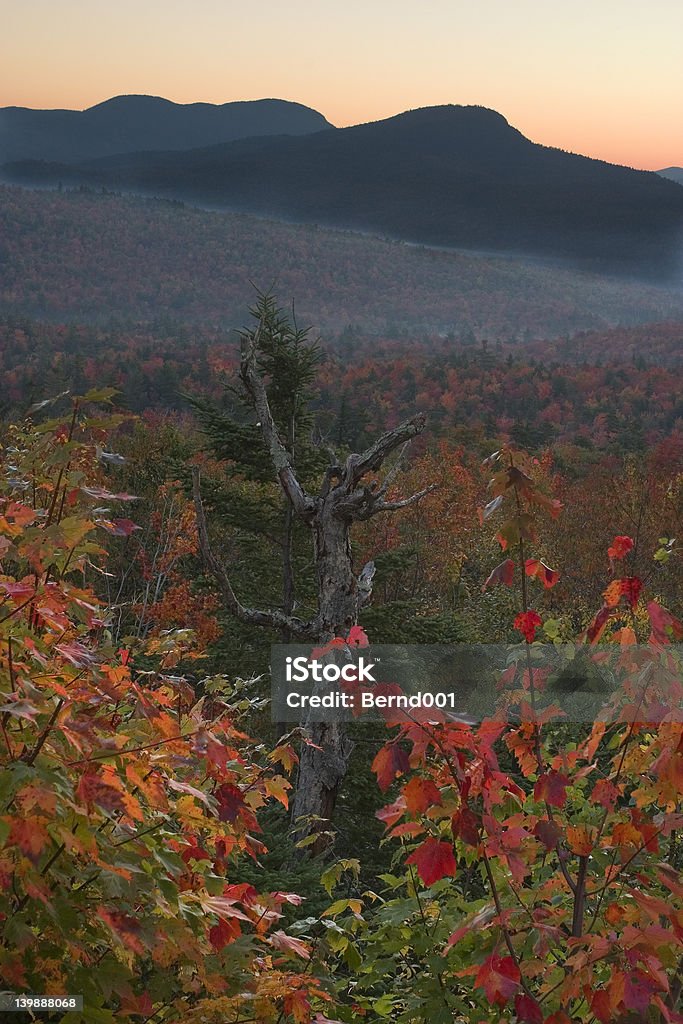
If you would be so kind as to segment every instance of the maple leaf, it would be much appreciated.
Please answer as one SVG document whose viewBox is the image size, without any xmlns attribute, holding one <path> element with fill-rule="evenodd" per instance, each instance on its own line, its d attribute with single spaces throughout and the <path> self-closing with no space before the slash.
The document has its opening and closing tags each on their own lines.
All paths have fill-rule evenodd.
<svg viewBox="0 0 683 1024">
<path fill-rule="evenodd" d="M 120 785 L 113 770 L 106 766 L 99 772 L 87 772 L 82 775 L 77 790 L 77 796 L 84 804 L 91 805 L 96 804 L 109 812 L 116 810 L 123 812 L 125 808 Z"/>
<path fill-rule="evenodd" d="M 591 794 L 591 799 L 596 803 L 608 810 L 613 809 L 620 794 L 619 790 L 612 782 L 607 779 L 600 779 L 595 785 Z"/>
<path fill-rule="evenodd" d="M 553 822 L 545 820 L 539 820 L 534 827 L 534 834 L 547 850 L 554 850 L 557 846 L 561 833 L 559 827 Z"/>
<path fill-rule="evenodd" d="M 442 803 L 441 793 L 432 780 L 424 777 L 414 776 L 403 788 L 402 792 L 405 799 L 405 806 L 410 814 L 423 814 L 428 808 Z"/>
<path fill-rule="evenodd" d="M 527 576 L 538 578 L 543 584 L 544 588 L 551 589 L 559 580 L 560 576 L 559 572 L 548 567 L 543 561 L 536 559 L 527 559 L 525 563 L 525 571 Z"/>
<path fill-rule="evenodd" d="M 30 819 L 14 819 L 11 823 L 11 830 L 7 841 L 8 845 L 15 845 L 21 850 L 22 854 L 35 864 L 39 861 L 42 852 L 49 840 L 49 836 L 45 828 L 34 817 Z"/>
<path fill-rule="evenodd" d="M 306 960 L 310 960 L 310 950 L 307 944 L 301 940 L 288 935 L 283 930 L 279 930 L 272 933 L 268 938 L 271 945 L 283 952 L 287 952 L 292 953 L 301 958 Z"/>
<path fill-rule="evenodd" d="M 350 630 L 346 639 L 347 645 L 352 646 L 365 647 L 369 646 L 369 639 L 362 627 L 355 625 Z"/>
<path fill-rule="evenodd" d="M 406 810 L 406 803 L 404 797 L 400 796 L 393 803 L 385 806 L 375 813 L 375 817 L 384 822 L 387 829 L 393 825 L 402 817 Z"/>
<path fill-rule="evenodd" d="M 129 519 L 124 518 L 111 520 L 101 518 L 95 520 L 96 525 L 103 529 L 114 536 L 121 537 L 128 537 L 135 531 L 142 528 Z"/>
<path fill-rule="evenodd" d="M 95 486 L 82 486 L 81 491 L 89 497 L 96 499 L 127 501 L 135 501 L 140 499 L 136 496 L 126 493 L 113 493 L 104 488 Z"/>
<path fill-rule="evenodd" d="M 461 924 L 457 930 L 450 935 L 443 952 L 444 956 L 451 947 L 461 941 L 464 936 L 472 931 L 478 931 L 487 926 L 490 921 L 498 915 L 494 904 L 488 904 L 469 917 Z"/>
<path fill-rule="evenodd" d="M 604 605 L 598 612 L 585 632 L 586 637 L 591 644 L 597 643 L 613 613 L 613 609 L 608 605 Z"/>
<path fill-rule="evenodd" d="M 284 1008 L 287 1015 L 292 1017 L 295 1024 L 306 1024 L 310 1019 L 310 1001 L 305 990 L 301 988 L 296 988 L 285 993 Z"/>
<path fill-rule="evenodd" d="M 643 586 L 642 581 L 637 577 L 627 577 L 620 579 L 615 579 L 608 586 L 604 593 L 605 603 L 610 608 L 616 607 L 622 596 L 626 597 L 631 607 L 635 608 L 638 602 Z"/>
<path fill-rule="evenodd" d="M 552 769 L 539 777 L 534 787 L 534 796 L 536 800 L 543 801 L 554 807 L 560 808 L 564 806 L 566 802 L 566 789 L 569 784 L 569 780 L 567 776 Z"/>
<path fill-rule="evenodd" d="M 103 907 L 98 907 L 96 913 L 110 928 L 124 946 L 141 955 L 145 954 L 145 948 L 140 938 L 141 924 L 137 919 L 121 912 L 110 911 Z"/>
<path fill-rule="evenodd" d="M 615 536 L 611 546 L 608 549 L 608 555 L 610 559 L 622 559 L 634 548 L 634 542 L 630 537 L 623 535 Z"/>
<path fill-rule="evenodd" d="M 219 820 L 226 822 L 234 822 L 237 818 L 242 810 L 245 806 L 242 791 L 237 787 L 229 783 L 225 783 L 216 789 L 214 795 L 218 803 L 218 814 Z"/>
<path fill-rule="evenodd" d="M 655 642 L 661 644 L 666 644 L 683 639 L 683 624 L 668 611 L 655 601 L 650 601 L 646 607 L 650 618 L 651 630 L 650 642 Z"/>
<path fill-rule="evenodd" d="M 409 760 L 406 751 L 395 742 L 383 746 L 372 761 L 371 769 L 375 772 L 380 789 L 385 792 L 399 775 L 406 773 L 409 769 Z"/>
<path fill-rule="evenodd" d="M 218 952 L 241 936 L 241 927 L 238 920 L 225 918 L 219 919 L 219 923 L 213 926 L 209 930 L 209 940 L 214 949 Z"/>
<path fill-rule="evenodd" d="M 482 586 L 482 593 L 490 586 L 500 584 L 511 586 L 513 582 L 514 574 L 514 563 L 512 559 L 506 559 L 493 569 L 486 581 Z"/>
<path fill-rule="evenodd" d="M 483 989 L 489 1002 L 495 1005 L 504 1006 L 519 988 L 520 976 L 520 970 L 511 956 L 501 957 L 494 954 L 485 960 L 480 967 L 475 980 L 475 986 Z"/>
<path fill-rule="evenodd" d="M 515 629 L 521 632 L 527 643 L 531 644 L 534 641 L 537 628 L 542 625 L 542 620 L 536 611 L 531 610 L 517 614 L 513 624 Z"/>
<path fill-rule="evenodd" d="M 421 844 L 406 860 L 406 864 L 415 864 L 419 875 L 425 885 L 431 885 L 445 876 L 454 876 L 456 872 L 456 864 L 452 844 L 437 840 L 435 837 L 430 837 Z"/>
<path fill-rule="evenodd" d="M 39 714 L 39 710 L 26 699 L 15 699 L 4 705 L 0 706 L 0 713 L 7 714 L 33 722 L 36 715 Z"/>
<path fill-rule="evenodd" d="M 525 1024 L 544 1024 L 544 1016 L 541 1007 L 537 1001 L 528 995 L 520 993 L 515 998 L 514 1006 L 517 1017 L 519 1021 Z"/>
<path fill-rule="evenodd" d="M 572 852 L 578 856 L 588 857 L 591 853 L 594 845 L 593 838 L 593 830 L 584 825 L 568 825 L 566 829 L 566 841 L 569 848 Z"/>
<path fill-rule="evenodd" d="M 480 840 L 479 825 L 476 815 L 467 807 L 463 807 L 452 817 L 451 826 L 454 837 L 459 838 L 465 843 L 470 846 L 477 847 Z"/>
<path fill-rule="evenodd" d="M 287 790 L 291 789 L 291 785 L 283 776 L 275 776 L 265 780 L 265 790 L 268 796 L 272 797 L 279 801 L 286 810 L 289 805 Z"/>
</svg>

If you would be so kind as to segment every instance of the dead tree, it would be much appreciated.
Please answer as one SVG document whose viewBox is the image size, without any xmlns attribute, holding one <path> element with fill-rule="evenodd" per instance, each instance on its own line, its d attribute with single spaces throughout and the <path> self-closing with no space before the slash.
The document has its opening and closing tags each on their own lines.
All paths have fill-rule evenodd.
<svg viewBox="0 0 683 1024">
<path fill-rule="evenodd" d="M 351 454 L 343 461 L 333 458 L 317 494 L 307 494 L 298 479 L 288 452 L 279 436 L 270 409 L 264 380 L 257 363 L 258 330 L 253 337 L 242 336 L 240 377 L 253 405 L 277 479 L 294 512 L 311 530 L 317 582 L 317 614 L 308 622 L 279 610 L 259 610 L 243 606 L 234 591 L 225 568 L 218 562 L 210 546 L 201 496 L 198 468 L 193 469 L 193 489 L 200 549 L 205 564 L 215 578 L 227 607 L 237 618 L 246 623 L 286 630 L 293 640 L 317 642 L 346 635 L 357 622 L 360 608 L 368 596 L 367 572 L 358 580 L 353 568 L 349 535 L 353 524 L 383 512 L 394 512 L 417 502 L 433 488 L 429 487 L 403 500 L 387 500 L 386 495 L 399 467 L 400 458 L 382 481 L 366 479 L 380 469 L 389 455 L 404 447 L 425 428 L 425 416 L 419 413 L 381 436 L 364 452 Z M 352 748 L 342 722 L 306 722 L 308 744 L 302 745 L 297 786 L 292 805 L 292 819 L 301 833 L 301 821 L 330 821 Z"/>
</svg>

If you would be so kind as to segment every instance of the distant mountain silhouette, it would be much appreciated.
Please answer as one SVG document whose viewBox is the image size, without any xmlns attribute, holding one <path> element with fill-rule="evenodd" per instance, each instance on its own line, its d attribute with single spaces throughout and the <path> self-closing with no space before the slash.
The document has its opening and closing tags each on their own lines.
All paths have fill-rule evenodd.
<svg viewBox="0 0 683 1024">
<path fill-rule="evenodd" d="M 662 169 L 656 172 L 661 176 L 664 177 L 683 185 L 683 167 L 672 166 L 667 168 Z"/>
<path fill-rule="evenodd" d="M 275 99 L 235 102 L 218 105 L 207 103 L 178 104 L 162 98 L 142 95 L 124 95 L 113 98 L 83 111 L 67 110 L 36 110 L 19 107 L 0 108 L 0 163 L 28 159 L 73 162 L 138 150 L 181 150 L 210 145 L 245 137 L 278 134 L 303 134 L 332 127 L 321 114 L 301 104 Z"/>
<path fill-rule="evenodd" d="M 5 175 L 13 181 L 87 183 L 150 193 L 287 219 L 358 229 L 411 241 L 451 247 L 569 259 L 583 267 L 651 277 L 671 277 L 680 273 L 683 236 L 683 191 L 655 173 L 638 171 L 532 143 L 496 112 L 482 107 L 450 105 L 413 110 L 385 120 L 342 129 L 329 129 L 301 137 L 252 138 L 186 152 L 140 153 L 84 163 L 76 169 L 23 163 L 4 168 Z"/>
</svg>

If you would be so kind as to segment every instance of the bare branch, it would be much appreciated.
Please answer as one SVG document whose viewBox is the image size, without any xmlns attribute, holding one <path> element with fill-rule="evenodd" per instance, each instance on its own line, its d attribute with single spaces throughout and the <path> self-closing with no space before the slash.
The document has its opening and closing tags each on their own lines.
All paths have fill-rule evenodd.
<svg viewBox="0 0 683 1024">
<path fill-rule="evenodd" d="M 403 445 L 396 460 L 387 473 L 385 478 L 376 493 L 378 497 L 382 497 L 388 490 L 402 467 L 403 456 L 411 441 L 406 441 Z"/>
<path fill-rule="evenodd" d="M 192 466 L 193 494 L 200 551 L 205 565 L 215 578 L 227 607 L 240 621 L 253 625 L 271 627 L 288 630 L 291 634 L 300 638 L 309 639 L 317 636 L 315 622 L 305 622 L 297 617 L 289 616 L 278 610 L 259 610 L 246 607 L 241 604 L 233 589 L 229 578 L 224 568 L 217 560 L 210 546 L 206 521 L 201 495 L 199 467 Z"/>
<path fill-rule="evenodd" d="M 240 372 L 241 379 L 253 403 L 265 443 L 268 450 L 279 482 L 297 514 L 309 522 L 315 510 L 315 502 L 303 489 L 291 464 L 290 457 L 279 436 L 271 412 L 263 379 L 256 365 L 256 350 L 262 323 L 256 331 L 253 337 L 246 335 L 242 337 L 242 354 Z"/>
<path fill-rule="evenodd" d="M 428 494 L 438 488 L 438 484 L 434 483 L 407 498 L 393 501 L 379 501 L 370 504 L 366 510 L 362 512 L 359 518 L 366 519 L 371 517 L 379 513 L 399 510 L 415 504 Z"/>
<path fill-rule="evenodd" d="M 353 454 L 348 457 L 345 469 L 345 481 L 347 488 L 352 489 L 368 472 L 379 470 L 387 456 L 397 448 L 409 441 L 422 432 L 426 423 L 426 418 L 423 413 L 419 413 L 392 430 L 385 433 L 372 445 L 361 454 Z"/>
</svg>

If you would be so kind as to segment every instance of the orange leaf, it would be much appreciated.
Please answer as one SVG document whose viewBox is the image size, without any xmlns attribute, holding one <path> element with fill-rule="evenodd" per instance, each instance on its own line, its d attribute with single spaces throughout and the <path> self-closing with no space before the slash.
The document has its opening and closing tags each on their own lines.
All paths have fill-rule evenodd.
<svg viewBox="0 0 683 1024">
<path fill-rule="evenodd" d="M 570 850 L 578 856 L 590 856 L 593 849 L 593 836 L 592 831 L 589 827 L 581 825 L 577 826 L 568 825 L 566 831 L 566 840 Z"/>
<path fill-rule="evenodd" d="M 409 762 L 407 752 L 396 743 L 389 743 L 382 747 L 374 759 L 371 766 L 377 777 L 378 785 L 382 791 L 388 789 L 398 776 L 405 773 L 409 770 Z"/>
<path fill-rule="evenodd" d="M 415 776 L 404 786 L 402 791 L 407 809 L 410 814 L 423 814 L 430 806 L 439 805 L 443 802 L 440 792 L 432 780 L 419 776 Z"/>
</svg>

